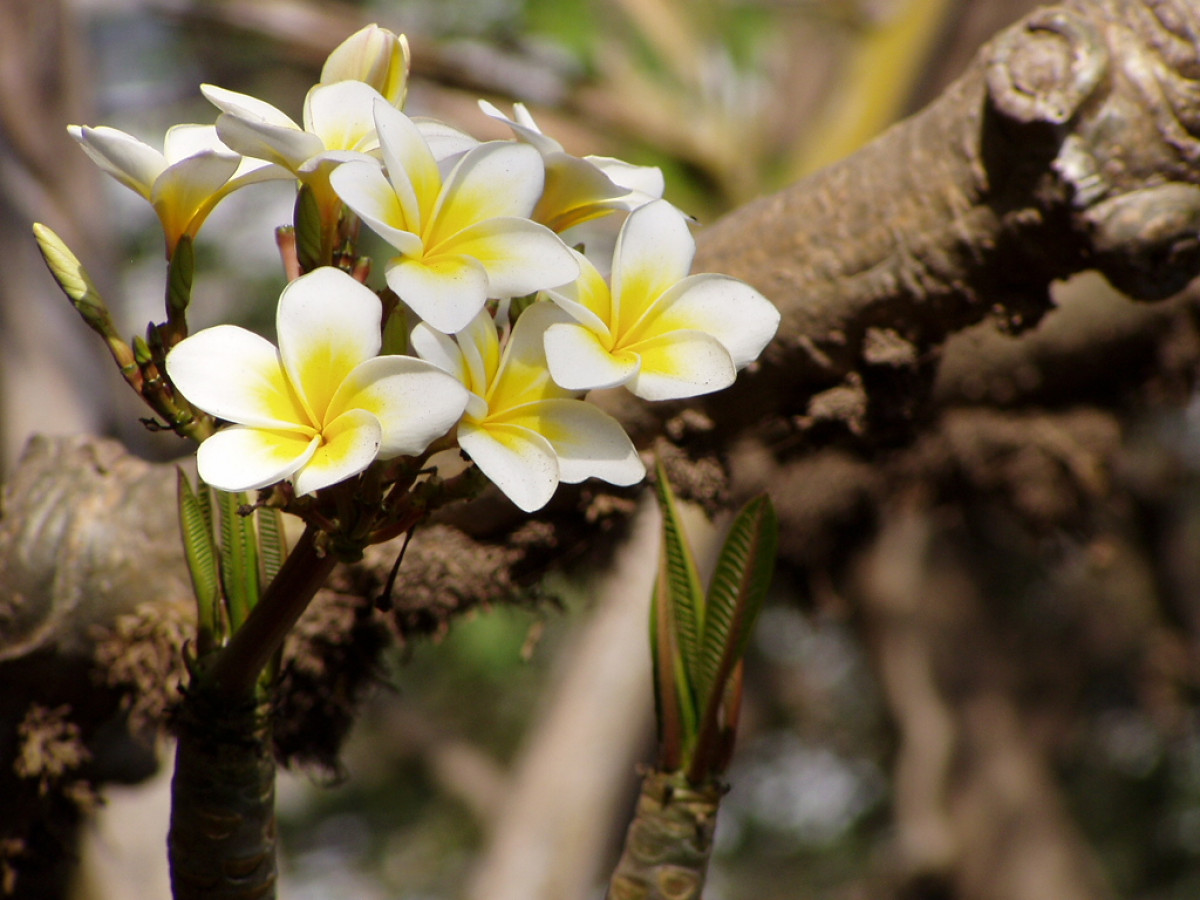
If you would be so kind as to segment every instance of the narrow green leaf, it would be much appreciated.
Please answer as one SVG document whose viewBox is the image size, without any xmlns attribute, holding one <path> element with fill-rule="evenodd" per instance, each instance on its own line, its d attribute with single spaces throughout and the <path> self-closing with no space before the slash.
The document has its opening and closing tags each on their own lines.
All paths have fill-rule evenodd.
<svg viewBox="0 0 1200 900">
<path fill-rule="evenodd" d="M 222 622 L 220 602 L 220 579 L 211 523 L 211 505 L 208 501 L 209 488 L 201 482 L 197 492 L 193 492 L 187 476 L 179 469 L 177 481 L 177 494 L 181 529 L 186 559 L 197 604 L 198 638 L 200 652 L 203 653 L 221 644 Z"/>
<path fill-rule="evenodd" d="M 217 491 L 220 519 L 221 549 L 221 572 L 231 631 L 237 631 L 259 599 L 259 573 L 257 555 L 257 541 L 252 517 L 239 515 L 239 508 L 247 503 L 247 496 L 243 493 Z"/>
<path fill-rule="evenodd" d="M 676 771 L 683 766 L 685 758 L 696 738 L 698 713 L 678 642 L 678 631 L 674 604 L 670 601 L 669 572 L 666 555 L 662 552 L 651 602 L 651 646 L 659 745 L 658 767 L 660 771 Z"/>
<path fill-rule="evenodd" d="M 169 319 L 174 320 L 186 312 L 191 300 L 194 269 L 194 247 L 191 237 L 183 235 L 179 240 L 169 263 L 166 293 L 166 302 Z"/>
<path fill-rule="evenodd" d="M 665 582 L 673 611 L 679 653 L 688 678 L 687 683 L 694 688 L 701 634 L 704 627 L 704 591 L 678 510 L 675 497 L 660 460 L 657 464 L 657 497 L 662 515 L 663 559 L 660 564 L 665 566 L 667 576 Z"/>
<path fill-rule="evenodd" d="M 745 654 L 757 616 L 761 610 L 773 576 L 778 540 L 778 520 L 768 496 L 762 494 L 748 503 L 736 517 L 720 553 L 706 602 L 707 615 L 702 633 L 696 690 L 698 704 L 703 711 L 696 751 L 688 777 L 704 777 L 718 773 L 704 770 L 714 763 L 719 752 L 721 725 L 719 717 L 730 676 Z"/>
<path fill-rule="evenodd" d="M 283 528 L 283 517 L 279 509 L 268 507 L 257 509 L 256 515 L 258 530 L 258 539 L 261 569 L 261 585 L 268 585 L 273 581 L 287 555 L 286 540 Z"/>
<path fill-rule="evenodd" d="M 203 516 L 209 535 L 216 535 L 213 503 L 213 497 L 214 489 L 209 486 L 201 480 L 198 479 L 198 485 L 196 495 L 200 510 Z"/>
</svg>

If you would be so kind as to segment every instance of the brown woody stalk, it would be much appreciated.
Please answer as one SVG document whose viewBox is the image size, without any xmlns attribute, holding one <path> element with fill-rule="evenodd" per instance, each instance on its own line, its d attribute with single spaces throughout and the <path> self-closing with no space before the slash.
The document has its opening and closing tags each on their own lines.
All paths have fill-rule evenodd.
<svg viewBox="0 0 1200 900">
<path fill-rule="evenodd" d="M 177 722 L 178 742 L 172 788 L 171 821 L 168 844 L 173 900 L 265 900 L 276 895 L 276 827 L 274 805 L 275 763 L 271 750 L 269 704 L 251 696 L 237 700 L 202 684 L 190 691 Z"/>
</svg>

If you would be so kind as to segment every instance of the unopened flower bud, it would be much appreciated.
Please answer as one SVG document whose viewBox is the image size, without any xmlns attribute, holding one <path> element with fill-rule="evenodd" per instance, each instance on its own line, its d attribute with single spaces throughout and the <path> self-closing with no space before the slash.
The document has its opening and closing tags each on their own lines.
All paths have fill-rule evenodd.
<svg viewBox="0 0 1200 900">
<path fill-rule="evenodd" d="M 57 234 L 41 223 L 34 223 L 33 230 L 40 251 L 53 277 L 90 327 L 106 336 L 111 329 L 108 311 L 99 291 L 82 264 Z"/>
<path fill-rule="evenodd" d="M 406 96 L 410 61 L 410 52 L 406 37 L 372 24 L 361 29 L 342 42 L 328 57 L 322 70 L 320 83 L 327 84 L 348 80 L 362 81 L 374 88 L 397 108 L 402 107 Z"/>
</svg>

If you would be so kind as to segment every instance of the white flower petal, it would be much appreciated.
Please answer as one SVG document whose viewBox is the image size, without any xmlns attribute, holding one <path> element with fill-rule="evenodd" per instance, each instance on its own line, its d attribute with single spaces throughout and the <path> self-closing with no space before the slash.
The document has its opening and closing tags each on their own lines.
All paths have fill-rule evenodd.
<svg viewBox="0 0 1200 900">
<path fill-rule="evenodd" d="M 464 255 L 444 255 L 422 260 L 403 257 L 390 261 L 385 272 L 386 281 L 393 291 L 423 319 L 435 328 L 445 333 L 453 333 L 463 329 L 483 307 L 487 298 L 487 273 L 478 261 Z"/>
<path fill-rule="evenodd" d="M 523 104 L 514 104 L 514 118 L 507 117 L 496 106 L 482 99 L 477 102 L 481 110 L 490 117 L 507 125 L 518 138 L 531 145 L 544 156 L 564 152 L 560 143 L 542 133 Z"/>
<path fill-rule="evenodd" d="M 304 495 L 351 478 L 366 469 L 377 456 L 381 444 L 382 428 L 373 414 L 364 410 L 350 410 L 338 417 L 326 426 L 322 433 L 322 440 L 310 459 L 294 476 L 293 482 L 297 495 Z"/>
<path fill-rule="evenodd" d="M 558 458 L 560 480 L 567 483 L 578 483 L 592 477 L 623 486 L 637 483 L 645 476 L 645 467 L 627 434 L 616 420 L 595 406 L 582 400 L 558 399 L 542 401 L 518 408 L 505 415 L 502 421 L 506 425 L 522 426 L 543 436 L 549 441 Z"/>
<path fill-rule="evenodd" d="M 572 250 L 574 257 L 580 269 L 579 277 L 570 283 L 558 288 L 545 290 L 546 296 L 578 322 L 605 339 L 611 338 L 609 327 L 612 311 L 611 297 L 608 285 L 598 270 L 587 257 Z"/>
<path fill-rule="evenodd" d="M 544 187 L 544 170 L 540 155 L 531 146 L 509 142 L 493 141 L 478 145 L 461 158 L 448 178 L 433 212 L 434 221 L 428 234 L 429 243 L 433 246 L 475 223 L 498 217 L 529 217 Z"/>
<path fill-rule="evenodd" d="M 156 180 L 151 193 L 151 202 L 161 219 L 171 247 L 181 234 L 189 230 L 189 226 L 197 211 L 206 206 L 225 185 L 238 167 L 239 161 L 237 156 L 203 151 L 168 166 Z"/>
<path fill-rule="evenodd" d="M 630 194 L 623 198 L 626 204 L 625 208 L 634 209 L 651 201 L 662 197 L 665 189 L 665 181 L 662 171 L 658 167 L 634 165 L 616 158 L 596 156 L 583 157 L 598 167 L 617 185 L 628 190 Z"/>
<path fill-rule="evenodd" d="M 168 164 L 174 164 L 184 159 L 207 151 L 237 157 L 237 154 L 221 142 L 213 125 L 179 124 L 168 128 L 164 138 L 164 149 L 163 154 Z"/>
<path fill-rule="evenodd" d="M 542 436 L 525 428 L 510 426 L 481 427 L 465 420 L 458 429 L 459 446 L 491 481 L 523 511 L 532 512 L 544 506 L 554 494 L 559 480 L 559 470 L 557 458 L 549 442 Z"/>
<path fill-rule="evenodd" d="M 219 418 L 245 425 L 298 431 L 312 425 L 287 382 L 276 347 L 263 338 L 238 326 L 218 325 L 190 336 L 174 347 L 166 358 L 167 374 L 177 390 L 195 406 Z"/>
<path fill-rule="evenodd" d="M 563 285 L 579 277 L 579 265 L 569 248 L 548 228 L 523 218 L 491 218 L 470 226 L 432 248 L 431 252 L 466 255 L 478 261 L 487 273 L 487 295 L 492 298 L 509 298 Z"/>
<path fill-rule="evenodd" d="M 291 282 L 280 295 L 276 321 L 280 358 L 291 382 L 316 424 L 324 424 L 329 403 L 339 386 L 355 367 L 378 354 L 381 344 L 382 305 L 374 292 L 341 270 L 331 267 L 321 267 Z"/>
<path fill-rule="evenodd" d="M 469 383 L 469 376 L 462 353 L 457 343 L 447 335 L 422 322 L 414 327 L 410 334 L 410 341 L 413 349 L 419 357 L 431 363 L 471 389 L 475 387 Z"/>
<path fill-rule="evenodd" d="M 695 244 L 684 216 L 667 201 L 654 201 L 630 213 L 618 239 L 613 261 L 612 292 L 615 313 L 620 324 L 613 332 L 622 334 L 631 328 L 666 290 L 688 275 L 694 254 Z"/>
<path fill-rule="evenodd" d="M 270 104 L 248 95 L 205 84 L 200 87 L 205 97 L 222 111 L 216 122 L 217 133 L 224 144 L 241 154 L 274 162 L 294 171 L 306 160 L 324 149 L 322 142 L 316 135 L 306 133 L 288 116 Z"/>
<path fill-rule="evenodd" d="M 543 399 L 555 399 L 574 396 L 571 392 L 560 387 L 552 380 L 547 366 L 544 345 L 544 336 L 548 328 L 557 323 L 569 321 L 569 317 L 552 303 L 536 302 L 522 312 L 513 328 L 504 347 L 497 374 L 489 388 L 487 399 L 491 413 L 495 414 Z"/>
<path fill-rule="evenodd" d="M 319 138 L 295 128 L 279 126 L 241 118 L 224 112 L 217 118 L 216 127 L 220 138 L 227 146 L 244 155 L 261 159 L 280 165 L 295 173 L 306 160 L 322 151 L 323 146 Z"/>
<path fill-rule="evenodd" d="M 615 214 L 588 220 L 559 232 L 560 238 L 569 246 L 575 248 L 582 247 L 582 253 L 605 279 L 611 276 L 614 253 L 620 230 L 627 216 Z"/>
<path fill-rule="evenodd" d="M 249 95 L 229 90 L 210 84 L 202 84 L 200 88 L 203 95 L 223 112 L 235 117 L 264 124 L 300 131 L 300 126 L 288 116 L 273 105 Z"/>
<path fill-rule="evenodd" d="M 382 431 L 378 456 L 385 459 L 400 455 L 415 455 L 423 452 L 430 443 L 448 432 L 461 416 L 467 403 L 468 391 L 458 380 L 429 362 L 405 356 L 379 356 L 365 361 L 353 370 L 343 382 L 330 406 L 330 414 L 335 415 L 343 410 L 362 409 L 372 413 L 380 423 Z"/>
<path fill-rule="evenodd" d="M 317 136 L 327 151 L 341 150 L 364 151 L 377 146 L 374 107 L 376 101 L 388 103 L 373 87 L 361 81 L 342 81 L 330 84 L 318 84 L 307 93 L 304 106 L 304 129 Z"/>
<path fill-rule="evenodd" d="M 247 185 L 273 180 L 291 179 L 295 176 L 286 168 L 268 161 L 247 157 L 241 157 L 239 165 L 234 176 L 226 186 L 224 193 L 228 193 L 237 188 Z"/>
<path fill-rule="evenodd" d="M 127 187 L 149 200 L 154 181 L 166 167 L 167 163 L 163 154 L 143 142 L 124 132 L 110 127 L 69 126 L 68 131 L 87 154 L 101 169 Z"/>
<path fill-rule="evenodd" d="M 263 488 L 288 478 L 310 460 L 321 440 L 317 437 L 297 432 L 277 431 L 234 425 L 219 431 L 202 442 L 197 453 L 198 473 L 203 481 L 221 490 L 233 492 Z"/>
<path fill-rule="evenodd" d="M 641 368 L 627 386 L 634 394 L 647 400 L 666 400 L 697 396 L 723 389 L 733 383 L 736 377 L 736 370 L 728 350 L 715 338 L 700 331 L 678 331 L 636 344 L 626 349 L 638 354 L 641 359 Z"/>
<path fill-rule="evenodd" d="M 367 163 L 379 167 L 379 161 L 368 153 L 351 150 L 323 150 L 303 163 L 298 170 L 302 176 L 317 174 L 322 169 L 326 170 L 325 179 L 328 180 L 328 175 L 339 166 L 345 163 L 352 162 Z"/>
<path fill-rule="evenodd" d="M 411 117 L 438 163 L 459 157 L 480 144 L 478 140 L 466 133 L 439 120 L 427 117 Z"/>
<path fill-rule="evenodd" d="M 500 357 L 499 340 L 495 321 L 486 309 L 481 311 L 455 336 L 467 373 L 467 379 L 463 382 L 479 393 L 484 393 L 498 370 Z"/>
<path fill-rule="evenodd" d="M 662 334 L 683 329 L 702 331 L 711 335 L 721 342 L 730 353 L 737 368 L 743 368 L 758 357 L 776 333 L 780 320 L 780 313 L 770 301 L 748 284 L 727 276 L 715 274 L 698 274 L 685 279 L 666 292 L 649 315 L 643 328 L 645 334 Z"/>
<path fill-rule="evenodd" d="M 606 349 L 592 331 L 574 322 L 552 325 L 545 333 L 545 350 L 551 378 L 561 387 L 575 392 L 614 387 L 626 383 L 636 375 L 640 367 L 640 359 L 636 354 L 624 352 L 615 355 Z"/>
<path fill-rule="evenodd" d="M 605 215 L 613 210 L 625 208 L 623 198 L 629 193 L 616 184 L 600 169 L 588 161 L 562 153 L 546 157 L 546 185 L 531 217 L 559 233 L 577 225 Z"/>
<path fill-rule="evenodd" d="M 349 162 L 337 167 L 330 175 L 330 183 L 344 203 L 376 233 L 406 256 L 420 257 L 423 252 L 423 242 L 411 229 L 419 227 L 419 219 L 412 222 L 406 214 L 392 185 L 377 164 L 358 162 Z"/>
<path fill-rule="evenodd" d="M 406 229 L 425 236 L 425 227 L 442 188 L 442 178 L 433 154 L 418 128 L 409 117 L 385 102 L 377 101 L 373 108 L 380 147 L 387 174 L 403 211 Z"/>
</svg>

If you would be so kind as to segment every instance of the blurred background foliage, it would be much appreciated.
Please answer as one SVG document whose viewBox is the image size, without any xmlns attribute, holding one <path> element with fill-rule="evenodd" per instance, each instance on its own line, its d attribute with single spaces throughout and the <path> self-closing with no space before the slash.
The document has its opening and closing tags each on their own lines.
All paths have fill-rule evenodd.
<svg viewBox="0 0 1200 900">
<path fill-rule="evenodd" d="M 97 347 L 73 346 L 82 330 L 32 256 L 20 249 L 30 220 L 49 220 L 78 250 L 113 300 L 118 321 L 128 333 L 160 313 L 163 262 L 156 220 L 130 192 L 104 180 L 62 133 L 67 121 L 115 125 L 157 144 L 168 125 L 214 119 L 197 90 L 201 81 L 263 97 L 296 118 L 324 57 L 346 35 L 371 20 L 409 35 L 415 54 L 408 112 L 448 119 L 480 136 L 507 136 L 478 111 L 475 98 L 527 103 L 546 132 L 573 152 L 616 156 L 663 167 L 669 198 L 703 222 L 851 152 L 885 127 L 933 98 L 960 71 L 981 41 L 1034 6 L 1025 0 L 2 0 L 22 32 L 0 30 L 0 62 L 52 24 L 73 37 L 59 48 L 65 58 L 40 60 L 71 76 L 67 99 L 58 105 L 32 103 L 22 72 L 0 71 L 0 251 L 8 262 L 0 292 L 4 457 L 10 467 L 26 434 L 62 430 L 116 433 L 138 453 L 163 459 L 184 449 L 145 431 Z M 368 704 L 338 770 L 285 781 L 280 792 L 286 896 L 293 900 L 440 900 L 460 896 L 486 842 L 516 760 L 597 607 L 585 577 L 563 576 L 547 592 L 563 599 L 476 614 L 438 639 L 398 649 Z M 723 808 L 708 900 L 802 900 L 878 896 L 896 849 L 892 775 L 898 732 L 869 659 L 870 636 L 823 572 L 782 573 L 750 654 L 744 727 Z M 1184 652 L 1170 623 L 1146 625 L 1160 643 L 1153 655 L 1123 639 L 1119 615 L 1105 626 L 1094 610 L 1144 610 L 1161 574 L 1139 570 L 1134 549 L 1145 536 L 1126 535 L 1102 548 L 1068 529 L 1034 537 L 1129 562 L 1099 584 L 1069 566 L 1075 555 L 991 573 L 995 601 L 1026 629 L 1006 637 L 1031 641 L 1041 663 L 1072 641 L 1108 648 L 1085 682 L 1063 690 L 1071 715 L 1045 716 L 1071 813 L 1121 897 L 1192 898 L 1200 890 L 1200 726 L 1188 696 L 1146 696 L 1163 684 L 1145 668 Z M 267 332 L 281 281 L 271 229 L 290 218 L 291 195 L 284 185 L 264 185 L 234 195 L 216 212 L 198 241 L 197 325 L 235 320 Z M 1195 415 L 1153 423 L 1180 452 L 1146 466 L 1175 465 L 1184 474 L 1180 521 L 1196 519 Z M 960 523 L 946 529 L 1012 550 L 1002 518 Z M 47 367 L 29 347 L 59 346 L 72 364 Z M 614 856 L 623 823 L 597 822 Z M 160 822 L 145 824 L 150 853 L 161 855 Z M 93 884 L 94 897 L 155 895 Z M 649 724 L 635 717 L 649 759 Z M 938 900 L 936 886 L 905 895 Z M 1177 576 L 1186 587 L 1197 584 L 1192 571 Z"/>
</svg>

